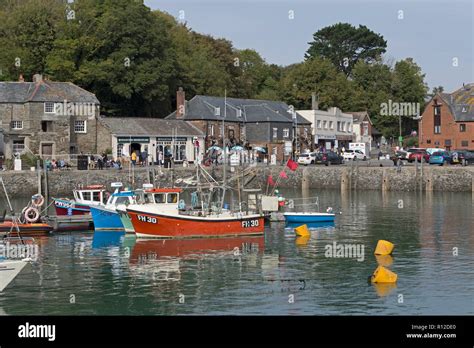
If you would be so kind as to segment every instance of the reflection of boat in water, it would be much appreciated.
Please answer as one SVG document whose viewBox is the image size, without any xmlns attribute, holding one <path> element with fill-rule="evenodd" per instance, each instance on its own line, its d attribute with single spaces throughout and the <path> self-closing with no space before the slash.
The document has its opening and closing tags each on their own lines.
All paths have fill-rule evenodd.
<svg viewBox="0 0 474 348">
<path fill-rule="evenodd" d="M 112 246 L 120 246 L 121 243 L 125 234 L 124 230 L 120 230 L 116 231 L 95 231 L 93 236 L 92 247 L 94 249 Z"/>
<path fill-rule="evenodd" d="M 334 227 L 335 226 L 334 222 L 330 222 L 328 221 L 326 222 L 319 222 L 305 223 L 309 229 L 328 228 Z M 301 223 L 286 223 L 285 228 L 290 229 L 297 228 L 295 227 L 301 226 Z"/>
<path fill-rule="evenodd" d="M 152 240 L 147 240 L 137 239 L 132 251 L 130 261 L 132 263 L 138 263 L 142 260 L 155 259 L 161 257 L 184 257 L 194 255 L 216 254 L 216 252 L 229 251 L 234 251 L 237 247 L 240 253 L 258 250 L 260 252 L 264 250 L 264 236 L 255 236 L 253 237 L 210 238 L 176 239 Z"/>
<path fill-rule="evenodd" d="M 19 222 L 15 223 L 12 221 L 7 220 L 7 221 L 0 222 L 0 235 L 9 234 L 15 236 L 18 230 L 22 236 L 29 236 L 33 237 L 38 236 L 47 235 L 54 229 L 46 223 L 39 222 L 41 223 L 21 223 Z"/>
</svg>

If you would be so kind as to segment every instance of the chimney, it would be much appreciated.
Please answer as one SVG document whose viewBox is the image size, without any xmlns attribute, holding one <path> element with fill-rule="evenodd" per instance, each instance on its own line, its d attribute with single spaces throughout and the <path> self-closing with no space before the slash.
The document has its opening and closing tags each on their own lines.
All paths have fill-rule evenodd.
<svg viewBox="0 0 474 348">
<path fill-rule="evenodd" d="M 185 97 L 185 93 L 182 87 L 179 87 L 178 91 L 177 92 L 177 106 L 176 117 L 179 118 L 183 118 L 185 114 L 185 101 L 186 103 Z"/>
<path fill-rule="evenodd" d="M 315 92 L 313 92 L 312 95 L 312 110 L 317 110 L 319 109 L 319 105 L 317 97 Z"/>
<path fill-rule="evenodd" d="M 37 83 L 41 83 L 43 80 L 43 76 L 40 74 L 37 74 L 33 75 L 33 82 Z"/>
<path fill-rule="evenodd" d="M 23 74 L 20 74 L 19 77 L 19 82 L 25 82 Z"/>
</svg>

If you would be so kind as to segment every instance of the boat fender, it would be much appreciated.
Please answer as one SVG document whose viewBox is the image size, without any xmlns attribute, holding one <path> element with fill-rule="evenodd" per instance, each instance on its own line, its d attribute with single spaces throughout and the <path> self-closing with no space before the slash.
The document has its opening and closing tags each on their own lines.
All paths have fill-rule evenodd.
<svg viewBox="0 0 474 348">
<path fill-rule="evenodd" d="M 180 184 L 184 181 L 183 180 L 182 178 L 178 178 L 175 182 L 176 184 Z"/>
<path fill-rule="evenodd" d="M 32 196 L 32 200 L 31 200 L 33 205 L 37 207 L 41 207 L 44 203 L 44 197 L 40 194 L 36 194 Z"/>
<path fill-rule="evenodd" d="M 374 254 L 377 255 L 388 255 L 392 254 L 394 248 L 394 244 L 388 241 L 384 240 L 379 240 L 376 247 Z"/>
<path fill-rule="evenodd" d="M 30 207 L 29 209 L 28 207 L 24 213 L 25 220 L 30 223 L 33 223 L 39 220 L 40 214 L 37 208 L 33 207 Z"/>
<path fill-rule="evenodd" d="M 180 210 L 184 210 L 186 207 L 185 201 L 181 199 L 178 204 L 178 209 Z"/>
<path fill-rule="evenodd" d="M 333 208 L 332 207 L 328 207 L 326 212 L 330 214 L 333 213 Z"/>
</svg>

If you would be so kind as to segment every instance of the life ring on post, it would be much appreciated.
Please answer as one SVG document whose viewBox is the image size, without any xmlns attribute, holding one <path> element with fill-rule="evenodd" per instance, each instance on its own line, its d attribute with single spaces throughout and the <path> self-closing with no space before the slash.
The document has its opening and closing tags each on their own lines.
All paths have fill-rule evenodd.
<svg viewBox="0 0 474 348">
<path fill-rule="evenodd" d="M 41 207 L 44 203 L 44 197 L 40 194 L 35 194 L 37 195 L 33 195 L 31 201 L 33 205 L 37 207 Z"/>
<path fill-rule="evenodd" d="M 37 208 L 33 207 L 28 207 L 24 212 L 24 217 L 27 222 L 32 223 L 37 222 L 40 216 L 40 214 Z"/>
</svg>

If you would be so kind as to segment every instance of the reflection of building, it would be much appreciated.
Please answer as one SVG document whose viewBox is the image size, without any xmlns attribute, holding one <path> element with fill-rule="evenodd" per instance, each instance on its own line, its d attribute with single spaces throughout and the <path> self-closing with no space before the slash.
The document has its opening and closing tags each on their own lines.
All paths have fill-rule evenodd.
<svg viewBox="0 0 474 348">
<path fill-rule="evenodd" d="M 101 117 L 99 120 L 101 127 L 99 127 L 100 137 L 107 140 L 104 144 L 101 150 L 104 151 L 108 148 L 112 150 L 112 154 L 114 158 L 129 154 L 133 151 L 146 152 L 150 162 L 157 162 L 160 154 L 160 151 L 163 156 L 171 155 L 176 162 L 183 162 L 185 159 L 191 162 L 195 160 L 196 144 L 202 144 L 204 140 L 202 132 L 190 123 L 178 120 L 168 120 L 152 118 L 146 118 L 124 117 L 120 118 L 110 117 Z M 199 146 L 199 154 L 203 152 L 203 146 Z"/>
<path fill-rule="evenodd" d="M 463 87 L 450 94 L 446 93 L 437 93 L 426 106 L 419 124 L 419 146 L 425 148 L 446 148 L 447 150 L 466 149 L 474 150 L 474 82 Z"/>
<path fill-rule="evenodd" d="M 231 98 L 226 99 L 219 97 L 197 95 L 187 102 L 184 93 L 181 89 L 177 93 L 177 110 L 165 119 L 170 119 L 189 121 L 204 133 L 206 149 L 213 145 L 223 146 L 222 121 L 225 120 L 224 136 L 228 146 L 241 145 L 248 148 L 257 147 L 267 148 L 269 154 L 275 154 L 278 160 L 282 160 L 285 153 L 285 142 L 291 150 L 294 130 L 296 125 L 298 135 L 297 148 L 304 148 L 311 144 L 310 123 L 298 114 L 295 125 L 288 105 L 282 102 L 262 100 Z"/>
<path fill-rule="evenodd" d="M 41 157 L 66 158 L 69 154 L 88 153 L 96 153 L 98 145 L 96 126 L 96 118 L 99 114 L 100 103 L 95 95 L 69 82 L 55 82 L 43 79 L 42 75 L 35 75 L 32 82 L 25 82 L 22 76 L 19 82 L 0 82 L 0 127 L 3 134 L 3 141 L 0 136 L 0 151 L 4 150 L 6 158 L 10 158 L 17 153 L 32 153 Z"/>
</svg>

